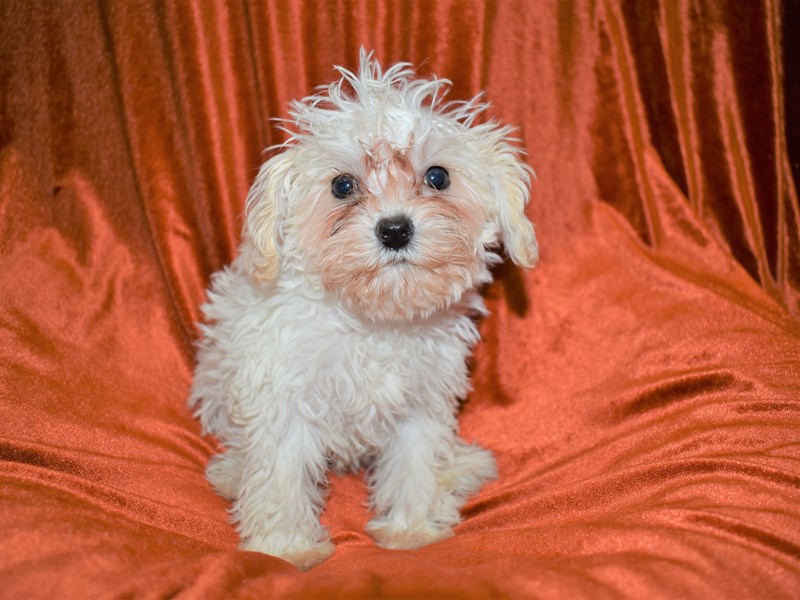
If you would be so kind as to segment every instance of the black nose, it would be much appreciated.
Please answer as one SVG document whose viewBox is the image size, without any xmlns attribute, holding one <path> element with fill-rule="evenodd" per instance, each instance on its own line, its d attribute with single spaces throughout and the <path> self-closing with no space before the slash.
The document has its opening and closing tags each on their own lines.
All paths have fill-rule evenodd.
<svg viewBox="0 0 800 600">
<path fill-rule="evenodd" d="M 408 244 L 413 235 L 413 225 L 410 219 L 404 216 L 395 216 L 381 219 L 376 226 L 376 234 L 380 242 L 387 248 L 394 250 L 399 250 Z"/>
</svg>

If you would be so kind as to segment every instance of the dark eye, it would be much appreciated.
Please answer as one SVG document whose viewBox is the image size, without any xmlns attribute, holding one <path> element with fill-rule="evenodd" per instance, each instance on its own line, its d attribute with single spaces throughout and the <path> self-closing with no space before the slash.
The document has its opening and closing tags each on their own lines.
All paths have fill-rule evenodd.
<svg viewBox="0 0 800 600">
<path fill-rule="evenodd" d="M 438 166 L 431 166 L 426 172 L 424 179 L 426 185 L 436 190 L 443 190 L 449 188 L 450 182 L 448 171 L 442 167 Z"/>
<path fill-rule="evenodd" d="M 344 199 L 358 191 L 358 184 L 356 180 L 352 175 L 346 174 L 340 174 L 332 180 L 332 185 L 331 189 L 334 196 L 339 199 Z"/>
</svg>

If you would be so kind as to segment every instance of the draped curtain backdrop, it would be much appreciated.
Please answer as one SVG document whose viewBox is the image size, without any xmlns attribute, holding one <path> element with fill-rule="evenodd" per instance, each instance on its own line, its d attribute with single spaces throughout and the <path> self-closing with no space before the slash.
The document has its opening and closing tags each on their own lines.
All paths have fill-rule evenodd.
<svg viewBox="0 0 800 600">
<path fill-rule="evenodd" d="M 315 1 L 0 0 L 0 597 L 326 596 L 583 597 L 798 597 L 800 593 L 800 118 L 800 2 L 779 0 Z M 287 116 L 287 103 L 334 79 L 333 64 L 354 68 L 361 44 L 386 63 L 403 60 L 453 82 L 450 98 L 466 99 L 486 89 L 491 116 L 515 124 L 536 177 L 529 212 L 541 241 L 542 261 L 531 273 L 504 265 L 485 294 L 491 311 L 472 365 L 474 389 L 461 414 L 462 434 L 495 451 L 501 475 L 468 503 L 455 537 L 416 551 L 384 551 L 364 535 L 366 490 L 359 476 L 334 477 L 324 518 L 339 548 L 331 559 L 305 575 L 277 558 L 238 551 L 224 501 L 209 488 L 202 471 L 215 446 L 186 409 L 200 311 L 210 275 L 236 255 L 244 197 L 267 148 L 285 139 L 270 119 Z"/>
</svg>

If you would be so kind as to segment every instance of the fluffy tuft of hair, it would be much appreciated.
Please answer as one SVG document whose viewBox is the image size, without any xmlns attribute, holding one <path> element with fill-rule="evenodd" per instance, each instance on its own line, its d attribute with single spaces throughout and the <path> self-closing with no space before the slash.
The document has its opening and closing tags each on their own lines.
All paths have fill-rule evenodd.
<svg viewBox="0 0 800 600">
<path fill-rule="evenodd" d="M 430 79 L 417 78 L 410 63 L 403 62 L 397 63 L 384 70 L 372 53 L 361 48 L 359 58 L 359 67 L 356 73 L 338 65 L 333 68 L 342 76 L 328 85 L 319 87 L 319 93 L 291 102 L 289 112 L 291 119 L 283 120 L 280 128 L 289 134 L 289 143 L 300 143 L 314 139 L 330 130 L 338 130 L 339 134 L 344 133 L 337 127 L 345 121 L 352 122 L 355 115 L 372 132 L 384 130 L 383 118 L 391 121 L 393 117 L 411 114 L 425 116 L 432 120 L 458 122 L 465 128 L 472 127 L 479 116 L 489 108 L 489 104 L 482 102 L 483 93 L 467 101 L 444 101 L 452 81 L 434 77 Z M 503 138 L 512 132 L 512 128 L 502 128 Z"/>
</svg>

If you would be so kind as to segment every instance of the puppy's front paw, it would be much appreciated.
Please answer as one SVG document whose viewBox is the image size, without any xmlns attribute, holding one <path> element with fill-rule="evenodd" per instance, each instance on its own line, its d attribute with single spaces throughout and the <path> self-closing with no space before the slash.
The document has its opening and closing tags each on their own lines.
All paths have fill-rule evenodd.
<svg viewBox="0 0 800 600">
<path fill-rule="evenodd" d="M 427 520 L 419 524 L 409 527 L 405 527 L 385 518 L 378 518 L 369 522 L 366 528 L 367 532 L 380 546 L 391 549 L 415 549 L 452 536 L 454 532 L 450 526 L 437 524 Z"/>
<path fill-rule="evenodd" d="M 275 545 L 262 536 L 253 536 L 243 541 L 240 547 L 244 550 L 259 552 L 279 557 L 290 562 L 303 572 L 307 571 L 323 562 L 333 554 L 336 547 L 330 540 L 321 540 L 311 544 L 305 543 L 299 543 L 278 549 Z"/>
</svg>

